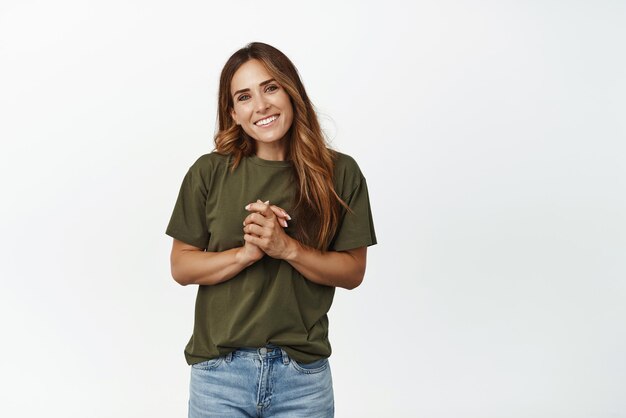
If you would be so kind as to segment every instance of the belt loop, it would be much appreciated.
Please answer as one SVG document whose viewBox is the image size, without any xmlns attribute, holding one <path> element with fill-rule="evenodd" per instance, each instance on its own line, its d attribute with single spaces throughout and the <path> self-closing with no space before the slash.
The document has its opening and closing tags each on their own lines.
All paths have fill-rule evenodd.
<svg viewBox="0 0 626 418">
<path fill-rule="evenodd" d="M 281 348 L 281 351 L 283 363 L 285 365 L 289 364 L 289 360 L 290 360 L 288 355 L 285 350 Z"/>
<path fill-rule="evenodd" d="M 229 363 L 232 361 L 233 352 L 229 352 L 225 357 L 226 362 Z"/>
</svg>

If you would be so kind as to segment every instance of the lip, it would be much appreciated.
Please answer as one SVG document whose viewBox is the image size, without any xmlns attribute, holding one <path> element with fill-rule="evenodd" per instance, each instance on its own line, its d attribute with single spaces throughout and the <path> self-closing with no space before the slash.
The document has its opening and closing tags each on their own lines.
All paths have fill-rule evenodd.
<svg viewBox="0 0 626 418">
<path fill-rule="evenodd" d="M 272 125 L 277 121 L 280 116 L 280 114 L 273 114 L 271 115 L 265 116 L 254 122 L 254 124 L 256 127 L 263 128 L 268 127 Z M 257 125 L 257 122 L 260 122 L 258 121 L 266 119 L 273 116 L 276 116 L 276 119 L 268 124 L 264 125 Z"/>
</svg>

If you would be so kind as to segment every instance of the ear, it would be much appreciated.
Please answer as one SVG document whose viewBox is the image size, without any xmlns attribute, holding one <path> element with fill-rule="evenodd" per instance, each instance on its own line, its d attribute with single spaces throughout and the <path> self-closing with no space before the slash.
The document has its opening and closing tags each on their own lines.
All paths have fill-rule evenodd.
<svg viewBox="0 0 626 418">
<path fill-rule="evenodd" d="M 236 115 L 236 113 L 234 109 L 231 109 L 231 116 L 233 120 L 234 120 L 237 125 L 241 125 L 240 124 L 237 120 Z"/>
</svg>

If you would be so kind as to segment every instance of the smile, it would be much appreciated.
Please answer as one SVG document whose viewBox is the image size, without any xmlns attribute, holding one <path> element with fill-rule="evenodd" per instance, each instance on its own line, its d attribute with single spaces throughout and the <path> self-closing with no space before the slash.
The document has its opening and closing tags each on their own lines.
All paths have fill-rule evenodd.
<svg viewBox="0 0 626 418">
<path fill-rule="evenodd" d="M 254 123 L 257 126 L 262 127 L 266 127 L 273 124 L 273 123 L 277 118 L 278 120 L 279 115 L 273 115 L 271 116 L 266 118 L 258 121 Z"/>
</svg>

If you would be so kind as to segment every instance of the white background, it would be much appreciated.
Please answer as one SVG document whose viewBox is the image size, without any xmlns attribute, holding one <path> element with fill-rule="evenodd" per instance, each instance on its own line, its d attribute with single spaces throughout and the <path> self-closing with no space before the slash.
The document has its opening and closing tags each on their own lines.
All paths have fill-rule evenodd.
<svg viewBox="0 0 626 418">
<path fill-rule="evenodd" d="M 212 150 L 219 72 L 230 54 L 250 41 L 265 41 L 284 51 L 297 66 L 335 149 L 354 156 L 367 178 L 379 244 L 369 248 L 366 280 L 356 291 L 338 290 L 330 313 L 333 375 L 338 417 L 498 418 L 503 417 L 626 418 L 626 167 L 626 5 L 620 1 L 485 1 L 285 2 L 21 1 L 0 2 L 0 131 L 1 241 L 0 344 L 1 417 L 186 417 L 189 373 L 182 351 L 191 333 L 196 287 L 179 287 L 168 274 L 171 239 L 164 234 L 184 173 L 197 157 Z"/>
</svg>

